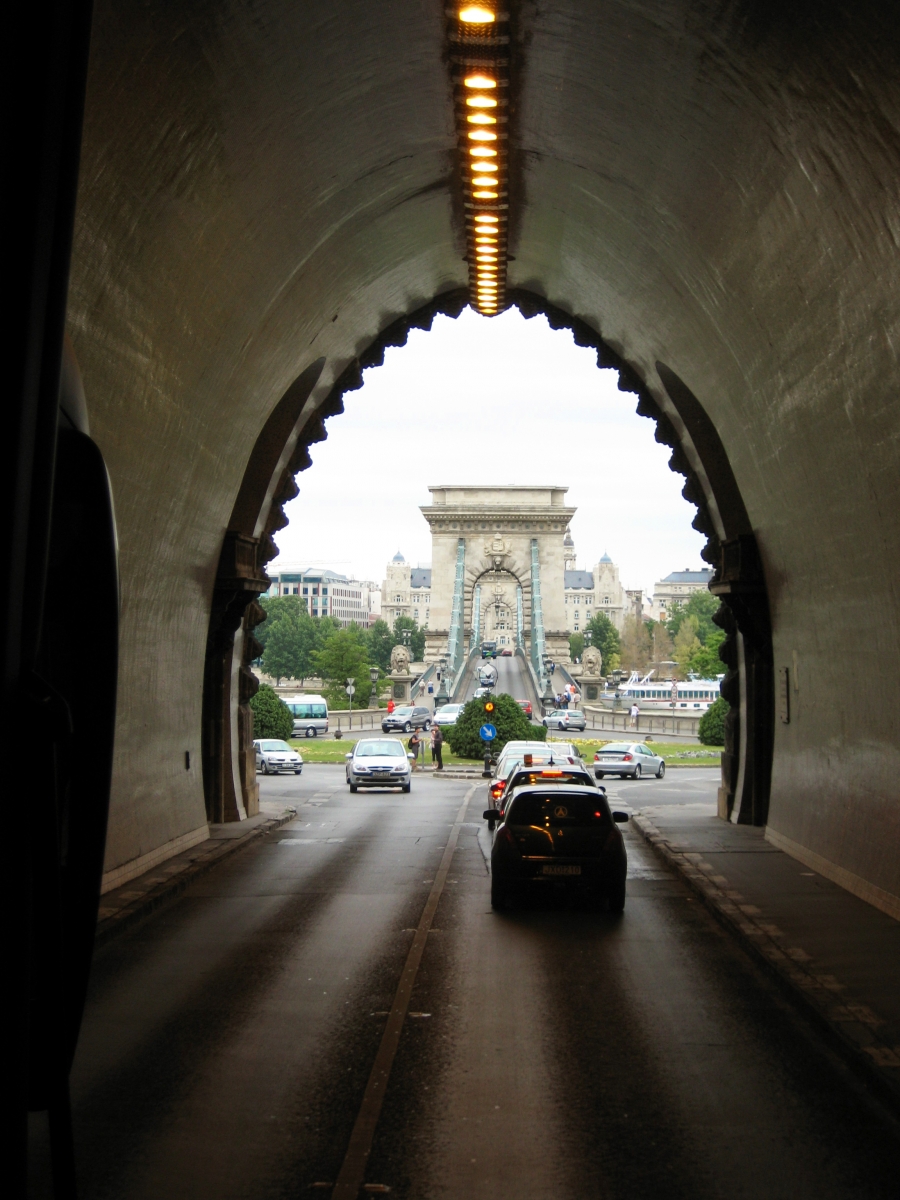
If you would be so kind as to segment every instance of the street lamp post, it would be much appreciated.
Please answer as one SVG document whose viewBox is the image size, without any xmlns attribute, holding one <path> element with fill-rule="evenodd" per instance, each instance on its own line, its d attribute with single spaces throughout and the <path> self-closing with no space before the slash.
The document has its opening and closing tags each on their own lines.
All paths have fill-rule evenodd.
<svg viewBox="0 0 900 1200">
<path fill-rule="evenodd" d="M 447 657 L 445 655 L 440 657 L 438 670 L 439 682 L 439 689 L 435 699 L 436 707 L 440 707 L 450 702 L 447 678 Z"/>
<path fill-rule="evenodd" d="M 355 678 L 347 678 L 345 691 L 348 696 L 349 706 L 348 728 L 352 730 L 352 701 L 355 690 Z"/>
<path fill-rule="evenodd" d="M 378 703 L 377 684 L 379 676 L 379 669 L 376 667 L 370 667 L 370 678 L 372 686 L 369 706 L 374 709 L 378 709 Z"/>
</svg>

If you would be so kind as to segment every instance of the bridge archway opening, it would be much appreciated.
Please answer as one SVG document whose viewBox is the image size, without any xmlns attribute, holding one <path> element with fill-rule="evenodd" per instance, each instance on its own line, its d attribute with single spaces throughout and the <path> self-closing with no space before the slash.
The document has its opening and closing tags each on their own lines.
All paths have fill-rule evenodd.
<svg viewBox="0 0 900 1200">
<path fill-rule="evenodd" d="M 733 707 L 729 716 L 720 801 L 721 814 L 757 824 L 765 823 L 770 769 L 773 702 L 768 604 L 746 511 L 718 433 L 697 398 L 665 364 L 656 364 L 665 391 L 656 399 L 635 371 L 593 329 L 530 293 L 517 293 L 515 303 L 525 317 L 545 316 L 552 329 L 570 329 L 576 345 L 594 350 L 598 367 L 617 371 L 620 389 L 637 396 L 637 412 L 656 422 L 656 440 L 672 447 L 669 468 L 687 478 L 682 494 L 696 509 L 693 526 L 707 538 L 701 554 L 716 571 L 715 587 L 724 600 L 717 620 L 728 636 L 721 652 L 728 669 L 722 690 Z M 321 367 L 316 364 L 292 385 L 270 419 L 249 462 L 240 497 L 252 493 L 254 500 L 243 503 L 244 535 L 258 540 L 256 577 L 277 552 L 272 535 L 288 523 L 283 506 L 299 492 L 293 475 L 311 465 L 310 446 L 326 437 L 324 420 L 343 411 L 345 394 L 363 386 L 363 371 L 382 365 L 387 347 L 403 345 L 411 329 L 428 329 L 439 312 L 456 318 L 465 306 L 464 296 L 444 296 L 388 327 L 337 382 L 306 422 L 302 418 Z M 242 607 L 241 595 L 233 592 L 233 548 L 241 544 L 242 531 L 232 519 L 219 568 L 226 610 L 241 617 L 233 656 L 229 651 L 231 631 L 225 626 L 225 657 L 221 658 L 222 601 L 214 609 L 207 660 L 207 694 L 216 697 L 226 753 L 212 743 L 207 761 L 208 811 L 228 814 L 252 803 L 253 774 L 248 748 L 250 727 L 246 705 L 255 686 L 248 666 L 255 649 L 251 627 L 263 615 L 254 600 Z M 475 635 L 487 637 L 487 628 L 533 655 L 535 610 L 531 568 L 524 550 L 511 558 L 505 545 L 494 558 L 488 543 L 495 532 L 484 530 L 474 537 L 467 557 L 463 598 L 463 645 L 471 651 Z M 540 674 L 540 657 L 548 648 L 542 637 L 535 670 Z M 224 802 L 216 797 L 217 781 L 224 781 Z M 476 632 L 476 595 L 480 603 Z"/>
</svg>

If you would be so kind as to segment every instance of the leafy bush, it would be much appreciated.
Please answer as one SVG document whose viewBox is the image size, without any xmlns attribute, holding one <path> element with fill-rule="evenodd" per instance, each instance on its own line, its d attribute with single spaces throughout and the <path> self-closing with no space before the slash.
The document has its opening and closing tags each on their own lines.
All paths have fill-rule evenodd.
<svg viewBox="0 0 900 1200">
<path fill-rule="evenodd" d="M 725 698 L 720 696 L 703 715 L 699 723 L 698 736 L 702 745 L 724 746 L 725 738 L 725 718 L 731 706 Z"/>
<path fill-rule="evenodd" d="M 291 711 L 269 685 L 261 685 L 257 693 L 250 701 L 250 707 L 253 713 L 253 738 L 266 737 L 284 739 L 289 738 L 293 731 L 293 719 Z"/>
<path fill-rule="evenodd" d="M 483 757 L 485 746 L 479 735 L 479 730 L 484 723 L 493 724 L 497 730 L 497 737 L 490 745 L 492 751 L 499 752 L 509 740 L 545 740 L 547 731 L 543 726 L 534 726 L 512 696 L 502 693 L 491 697 L 495 710 L 489 714 L 485 713 L 486 698 L 468 700 L 455 725 L 445 728 L 444 736 L 455 754 L 464 758 L 479 759 Z"/>
</svg>

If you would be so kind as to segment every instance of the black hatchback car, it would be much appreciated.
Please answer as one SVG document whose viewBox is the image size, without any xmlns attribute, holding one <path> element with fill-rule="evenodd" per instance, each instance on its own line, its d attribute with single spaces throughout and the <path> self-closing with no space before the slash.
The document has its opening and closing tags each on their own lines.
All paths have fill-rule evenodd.
<svg viewBox="0 0 900 1200">
<path fill-rule="evenodd" d="M 611 812 L 605 796 L 595 787 L 552 787 L 532 786 L 518 789 L 510 800 L 494 840 L 491 857 L 491 904 L 498 909 L 536 889 L 563 886 L 597 899 L 605 897 L 612 912 L 622 912 L 625 904 L 627 861 L 624 839 L 616 826 L 629 820 L 625 812 Z M 496 820 L 497 809 L 486 809 L 484 819 Z"/>
<path fill-rule="evenodd" d="M 382 718 L 381 727 L 384 732 L 398 731 L 411 732 L 414 728 L 419 729 L 430 730 L 432 721 L 432 713 L 427 707 L 402 706 L 394 709 L 393 713 L 387 714 Z"/>
</svg>

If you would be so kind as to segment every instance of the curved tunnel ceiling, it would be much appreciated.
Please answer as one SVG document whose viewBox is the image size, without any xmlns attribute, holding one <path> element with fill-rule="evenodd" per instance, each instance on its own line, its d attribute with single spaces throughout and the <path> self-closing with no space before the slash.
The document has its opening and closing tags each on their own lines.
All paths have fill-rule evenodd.
<svg viewBox="0 0 900 1200">
<path fill-rule="evenodd" d="M 582 320 L 624 358 L 674 422 L 678 413 L 655 368 L 661 362 L 696 398 L 714 423 L 764 557 L 777 655 L 798 657 L 810 698 L 833 693 L 852 672 L 870 679 L 864 715 L 822 704 L 816 724 L 779 731 L 772 804 L 785 836 L 841 859 L 847 870 L 899 891 L 895 866 L 870 846 L 877 828 L 900 829 L 887 799 L 900 762 L 886 713 L 896 711 L 898 635 L 897 300 L 898 41 L 891 14 L 879 3 L 777 5 L 767 0 L 575 3 L 512 5 L 509 282 Z M 217 552 L 257 434 L 288 387 L 315 359 L 326 358 L 313 405 L 393 320 L 467 284 L 465 237 L 443 6 L 428 2 L 111 4 L 96 7 L 70 305 L 71 334 L 85 379 L 92 429 L 109 462 L 117 501 L 125 586 L 119 754 L 132 773 L 113 798 L 112 859 L 182 835 L 203 807 L 197 783 L 158 765 L 199 717 L 198 684 Z M 861 806 L 852 836 L 819 797 L 838 778 L 848 804 Z M 153 681 L 139 680 L 138 663 L 150 646 L 161 648 Z M 135 748 L 146 704 L 156 713 L 147 746 Z M 138 797 L 143 817 L 116 817 Z"/>
</svg>

